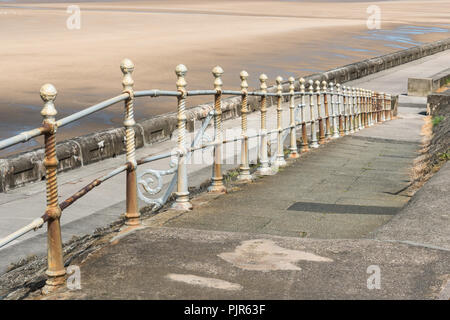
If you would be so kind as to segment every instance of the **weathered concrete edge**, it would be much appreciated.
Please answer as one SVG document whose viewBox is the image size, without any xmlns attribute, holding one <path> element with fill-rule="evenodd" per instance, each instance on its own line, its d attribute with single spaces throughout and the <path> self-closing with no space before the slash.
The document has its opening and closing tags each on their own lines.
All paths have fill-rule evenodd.
<svg viewBox="0 0 450 320">
<path fill-rule="evenodd" d="M 450 68 L 449 68 L 435 74 L 428 78 L 408 78 L 408 95 L 415 96 L 426 96 L 432 93 L 447 83 L 450 79 Z"/>
<path fill-rule="evenodd" d="M 125 152 L 124 138 L 124 128 L 116 128 L 82 136 L 57 143 L 57 154 L 59 161 L 58 172 L 62 172 L 100 161 L 108 158 L 115 157 Z M 450 38 L 447 39 L 368 59 L 324 72 L 307 76 L 306 80 L 331 81 L 337 83 L 344 83 L 406 63 L 450 49 Z M 0 159 L 0 192 L 4 192 L 31 182 L 42 180 L 45 176 L 45 169 L 43 165 L 44 149 L 36 149 L 34 150 L 11 156 L 5 159 Z M 176 128 L 176 113 L 172 112 L 139 122 L 135 127 L 136 145 L 139 149 L 146 145 L 170 139 Z M 231 97 L 223 100 L 222 107 L 224 120 L 240 116 L 240 97 Z M 188 109 L 188 129 L 193 130 L 194 120 L 202 120 L 213 108 L 213 104 L 204 104 Z M 249 97 L 249 108 L 251 112 L 259 110 L 258 99 L 254 97 Z M 269 87 L 268 92 L 276 92 L 276 87 Z M 288 92 L 288 84 L 284 83 L 283 90 Z M 300 89 L 298 79 L 295 84 L 296 90 Z"/>
<path fill-rule="evenodd" d="M 450 94 L 444 93 L 434 93 L 427 96 L 427 108 L 428 112 L 431 116 L 435 116 L 436 115 L 438 111 L 445 112 L 445 110 L 445 109 L 450 108 Z M 446 112 L 450 114 L 450 110 Z"/>
</svg>

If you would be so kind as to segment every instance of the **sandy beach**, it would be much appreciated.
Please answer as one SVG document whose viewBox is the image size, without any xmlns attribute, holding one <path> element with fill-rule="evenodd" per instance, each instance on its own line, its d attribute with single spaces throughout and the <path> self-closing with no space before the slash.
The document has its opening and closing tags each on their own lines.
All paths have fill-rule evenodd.
<svg viewBox="0 0 450 320">
<path fill-rule="evenodd" d="M 133 60 L 136 67 L 133 75 L 136 90 L 151 89 L 175 89 L 174 67 L 181 62 L 189 68 L 187 80 L 189 89 L 213 88 L 211 70 L 216 65 L 221 65 L 225 71 L 223 78 L 226 88 L 239 88 L 239 70 L 246 69 L 250 75 L 250 86 L 256 86 L 259 73 L 266 72 L 272 84 L 276 75 L 284 77 L 306 75 L 366 58 L 449 37 L 450 2 L 445 0 L 361 2 L 357 1 L 310 2 L 304 1 L 197 1 L 122 1 L 110 2 L 52 3 L 0 1 L 0 69 L 0 139 L 39 125 L 41 120 L 39 112 L 42 105 L 39 96 L 39 89 L 42 84 L 49 82 L 54 84 L 59 92 L 56 105 L 60 116 L 64 116 L 122 92 L 120 62 L 125 57 Z M 59 139 L 120 125 L 122 121 L 122 104 L 59 131 Z M 139 100 L 136 105 L 137 120 L 177 109 L 174 100 L 151 100 Z M 381 30 L 368 30 L 366 23 L 368 16 L 366 8 L 374 3 L 381 8 Z M 75 3 L 81 8 L 81 29 L 72 30 L 67 28 L 66 21 L 70 15 L 65 9 Z M 188 104 L 193 105 L 205 100 L 191 99 Z"/>
</svg>

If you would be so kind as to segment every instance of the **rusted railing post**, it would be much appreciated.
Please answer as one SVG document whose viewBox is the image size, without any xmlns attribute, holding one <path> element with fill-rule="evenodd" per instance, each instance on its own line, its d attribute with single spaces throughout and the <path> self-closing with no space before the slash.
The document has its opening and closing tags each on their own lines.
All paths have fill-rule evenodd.
<svg viewBox="0 0 450 320">
<path fill-rule="evenodd" d="M 350 133 L 354 133 L 355 131 L 355 89 L 356 88 L 353 87 L 349 88 L 349 93 L 350 99 L 349 97 L 349 102 L 350 120 L 349 118 L 350 126 Z"/>
<path fill-rule="evenodd" d="M 268 140 L 266 123 L 267 105 L 266 107 L 267 96 L 265 95 L 267 92 L 267 86 L 266 82 L 268 78 L 265 74 L 261 74 L 259 78 L 260 82 L 260 90 L 263 95 L 261 97 L 261 106 L 260 110 L 261 118 L 260 132 L 261 136 L 260 143 L 260 166 L 257 171 L 258 174 L 263 175 L 269 175 L 273 174 L 273 170 L 269 167 L 268 152 Z"/>
<path fill-rule="evenodd" d="M 370 109 L 370 126 L 373 126 L 376 122 L 375 104 L 375 92 L 371 90 L 369 90 Z"/>
<path fill-rule="evenodd" d="M 325 139 L 324 126 L 323 119 L 321 115 L 322 104 L 321 95 L 320 81 L 317 80 L 315 83 L 316 87 L 316 97 L 317 115 L 319 123 L 319 144 L 323 144 L 325 143 Z"/>
<path fill-rule="evenodd" d="M 337 89 L 338 105 L 337 111 L 338 109 L 339 121 L 339 136 L 343 136 L 345 135 L 344 131 L 345 109 L 345 101 L 344 94 L 342 93 L 341 85 L 339 83 L 336 85 Z M 344 87 L 342 87 L 342 88 L 346 88 Z"/>
<path fill-rule="evenodd" d="M 213 67 L 212 73 L 215 78 L 214 83 L 214 88 L 216 92 L 214 99 L 214 105 L 215 109 L 214 118 L 215 138 L 214 140 L 216 144 L 214 148 L 214 160 L 212 180 L 211 186 L 208 188 L 208 192 L 213 193 L 225 193 L 226 189 L 223 182 L 222 167 L 222 144 L 223 140 L 222 127 L 222 112 L 221 107 L 222 87 L 223 83 L 221 77 L 224 71 L 220 66 Z"/>
<path fill-rule="evenodd" d="M 391 94 L 388 94 L 388 112 L 389 120 L 392 120 L 393 119 L 393 115 L 392 104 Z"/>
<path fill-rule="evenodd" d="M 325 139 L 329 140 L 331 137 L 331 127 L 329 110 L 328 101 L 327 83 L 326 81 L 322 81 L 323 100 L 324 104 L 325 120 Z"/>
<path fill-rule="evenodd" d="M 344 134 L 347 135 L 349 134 L 350 130 L 349 124 L 350 126 L 349 108 L 350 104 L 349 103 L 349 88 L 348 88 L 345 86 L 343 86 L 344 107 L 344 117 L 345 129 Z"/>
<path fill-rule="evenodd" d="M 318 148 L 319 146 L 318 142 L 317 142 L 316 121 L 314 111 L 314 84 L 312 80 L 308 80 L 309 86 L 309 95 L 310 115 L 310 122 L 311 136 L 311 140 L 310 147 L 313 148 Z"/>
<path fill-rule="evenodd" d="M 275 167 L 281 167 L 286 166 L 286 162 L 284 156 L 284 152 L 282 136 L 282 101 L 283 97 L 282 95 L 283 91 L 282 84 L 283 79 L 280 75 L 276 78 L 277 88 L 277 107 L 276 111 L 277 121 L 277 152 L 275 162 Z"/>
<path fill-rule="evenodd" d="M 338 108 L 338 104 L 336 101 L 336 97 L 334 90 L 334 83 L 330 81 L 329 87 L 330 85 L 330 97 L 331 103 L 332 123 L 332 138 L 336 138 L 339 137 L 337 118 L 338 117 L 338 113 L 337 108 Z"/>
<path fill-rule="evenodd" d="M 187 121 L 185 109 L 187 92 L 186 89 L 187 84 L 185 77 L 187 70 L 186 65 L 181 64 L 175 67 L 175 72 L 177 79 L 176 86 L 178 91 L 181 95 L 177 97 L 178 102 L 177 107 L 178 135 L 178 150 L 179 154 L 177 172 L 177 185 L 176 200 L 171 208 L 178 210 L 188 210 L 192 209 L 192 205 L 189 199 L 187 169 L 187 165 L 186 161 L 187 157 L 186 142 L 186 123 Z"/>
<path fill-rule="evenodd" d="M 364 126 L 365 128 L 369 127 L 369 112 L 368 95 L 368 90 L 364 89 L 363 89 L 363 96 L 364 114 Z"/>
<path fill-rule="evenodd" d="M 134 115 L 134 89 L 133 91 L 134 81 L 132 77 L 132 73 L 134 70 L 134 65 L 132 61 L 128 59 L 124 59 L 121 64 L 120 68 L 123 74 L 122 84 L 124 93 L 128 93 L 129 96 L 125 102 L 125 115 L 124 120 L 126 152 L 126 161 L 128 164 L 128 168 L 126 174 L 126 224 L 130 226 L 140 225 L 140 214 L 138 209 L 137 192 L 137 178 L 136 174 L 137 166 L 135 155 L 135 133 L 133 128 L 135 124 Z"/>
<path fill-rule="evenodd" d="M 309 150 L 308 141 L 306 123 L 306 115 L 305 111 L 306 105 L 305 82 L 305 78 L 300 78 L 299 81 L 300 85 L 301 101 L 301 110 L 302 130 L 302 146 L 301 151 L 302 153 L 310 151 Z"/>
<path fill-rule="evenodd" d="M 241 133 L 242 137 L 241 146 L 241 160 L 240 173 L 237 180 L 244 181 L 251 181 L 253 178 L 250 172 L 248 152 L 249 153 L 248 147 L 247 124 L 247 120 L 248 108 L 247 104 L 248 96 L 248 85 L 247 81 L 248 77 L 248 74 L 245 70 L 240 72 L 241 86 Z"/>
<path fill-rule="evenodd" d="M 58 203 L 58 195 L 57 172 L 58 160 L 56 154 L 56 121 L 55 117 L 57 113 L 54 103 L 57 95 L 57 92 L 54 86 L 50 84 L 46 84 L 40 88 L 40 96 L 44 102 L 44 106 L 41 112 L 43 119 L 43 126 L 45 129 L 45 152 L 44 165 L 46 169 L 46 191 L 47 203 L 45 215 L 48 216 L 47 227 L 48 267 L 46 273 L 48 278 L 42 293 L 47 293 L 64 283 L 66 271 L 64 267 L 62 245 L 60 222 L 61 210 Z"/>
<path fill-rule="evenodd" d="M 363 124 L 362 114 L 363 110 L 362 107 L 362 90 L 361 88 L 357 88 L 357 102 L 358 120 L 358 130 L 362 130 L 363 129 L 362 122 Z"/>
<path fill-rule="evenodd" d="M 294 111 L 295 111 L 295 95 L 294 97 L 295 88 L 294 84 L 295 82 L 295 78 L 293 77 L 289 77 L 288 82 L 289 80 L 290 107 L 289 105 L 290 117 L 290 146 L 289 151 L 290 149 L 289 158 L 295 159 L 294 158 L 299 158 L 298 148 L 297 150 L 296 133 L 296 123 Z"/>
</svg>

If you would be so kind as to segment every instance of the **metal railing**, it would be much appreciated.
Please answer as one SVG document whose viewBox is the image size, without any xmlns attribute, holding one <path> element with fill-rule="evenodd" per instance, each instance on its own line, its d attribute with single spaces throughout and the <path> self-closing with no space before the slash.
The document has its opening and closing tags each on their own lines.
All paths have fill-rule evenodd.
<svg viewBox="0 0 450 320">
<path fill-rule="evenodd" d="M 240 73 L 240 91 L 223 90 L 222 68 L 218 66 L 213 69 L 214 83 L 214 90 L 186 90 L 186 66 L 179 64 L 175 70 L 177 78 L 176 91 L 150 90 L 134 91 L 134 82 L 132 76 L 134 65 L 129 59 L 124 59 L 121 64 L 123 93 L 56 121 L 57 111 L 54 104 L 57 94 L 55 87 L 50 84 L 45 84 L 40 91 L 44 106 L 41 112 L 43 119 L 42 126 L 1 141 L 0 150 L 24 142 L 41 135 L 45 137 L 45 155 L 47 207 L 44 214 L 26 226 L 0 240 L 0 248 L 32 230 L 36 230 L 47 222 L 48 253 L 47 286 L 53 287 L 62 283 L 66 275 L 63 261 L 60 219 L 62 211 L 102 183 L 122 172 L 126 172 L 126 225 L 136 226 L 141 224 L 137 198 L 154 205 L 155 210 L 165 204 L 176 186 L 175 199 L 172 208 L 178 210 L 188 210 L 192 208 L 190 201 L 188 187 L 187 162 L 195 151 L 213 148 L 214 152 L 213 170 L 209 192 L 216 193 L 226 193 L 222 171 L 222 146 L 227 143 L 241 141 L 241 155 L 238 180 L 251 181 L 253 177 L 250 171 L 249 158 L 249 139 L 259 138 L 259 165 L 255 174 L 266 175 L 275 173 L 273 169 L 286 165 L 283 145 L 289 135 L 289 158 L 298 158 L 301 153 L 308 152 L 309 148 L 315 148 L 331 139 L 346 135 L 381 122 L 392 119 L 391 95 L 364 89 L 347 87 L 337 84 L 309 80 L 307 91 L 304 78 L 299 79 L 299 91 L 295 91 L 295 78 L 289 77 L 289 92 L 283 92 L 282 77 L 276 77 L 277 91 L 272 93 L 267 91 L 267 76 L 263 73 L 259 78 L 261 87 L 256 91 L 248 91 L 248 75 L 245 70 Z M 58 204 L 58 194 L 56 145 L 55 140 L 57 129 L 120 102 L 124 102 L 124 117 L 126 156 L 125 163 L 107 174 L 93 181 L 64 201 Z M 136 159 L 134 129 L 134 100 L 139 97 L 163 97 L 177 97 L 177 125 L 178 129 L 177 148 L 167 153 Z M 186 136 L 187 132 L 186 101 L 188 96 L 214 96 L 214 107 L 204 120 L 192 143 L 188 147 Z M 224 139 L 222 133 L 222 98 L 225 95 L 241 96 L 241 135 L 232 139 Z M 256 134 L 248 134 L 248 96 L 260 96 L 260 126 Z M 267 97 L 276 97 L 276 128 L 271 130 L 267 129 Z M 148 169 L 137 175 L 137 167 L 145 164 L 170 157 L 170 168 L 166 170 Z M 282 127 L 283 101 L 286 97 L 289 103 L 289 126 Z M 268 139 L 272 134 L 276 134 L 276 152 L 269 158 Z M 204 142 L 205 131 L 212 119 L 214 126 L 214 139 Z M 163 193 L 162 176 L 174 174 Z M 301 146 L 297 145 L 297 132 L 299 128 L 301 133 Z M 156 182 L 156 187 L 150 187 L 146 174 L 151 176 L 150 181 Z M 161 194 L 161 198 L 154 199 L 147 196 Z M 305 119 L 309 109 L 309 121 Z M 307 124 L 311 132 L 308 136 Z"/>
</svg>

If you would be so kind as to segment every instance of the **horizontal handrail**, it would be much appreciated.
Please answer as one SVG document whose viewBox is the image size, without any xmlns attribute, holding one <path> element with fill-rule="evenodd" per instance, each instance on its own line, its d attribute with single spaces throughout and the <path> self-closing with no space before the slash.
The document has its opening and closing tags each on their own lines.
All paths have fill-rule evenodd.
<svg viewBox="0 0 450 320">
<path fill-rule="evenodd" d="M 295 79 L 290 76 L 288 91 L 283 86 L 282 77 L 277 77 L 275 90 L 267 90 L 267 76 L 261 74 L 259 90 L 249 91 L 247 82 L 248 74 L 244 71 L 240 73 L 241 90 L 224 90 L 221 77 L 223 70 L 219 67 L 213 68 L 214 89 L 202 90 L 186 90 L 186 68 L 183 64 L 176 67 L 177 90 L 150 90 L 134 91 L 132 75 L 134 64 L 126 58 L 121 64 L 123 93 L 119 95 L 96 104 L 58 120 L 54 119 L 57 113 L 54 102 L 58 91 L 51 85 L 46 83 L 41 89 L 40 94 L 44 102 L 42 126 L 0 141 L 0 150 L 42 135 L 45 140 L 45 157 L 47 206 L 44 214 L 26 226 L 0 240 L 0 248 L 47 222 L 49 285 L 58 285 L 65 273 L 62 254 L 62 244 L 59 218 L 63 211 L 104 182 L 122 173 L 126 172 L 126 224 L 132 226 L 141 224 L 137 198 L 155 204 L 152 210 L 165 204 L 176 186 L 176 197 L 172 207 L 177 210 L 191 210 L 187 169 L 187 163 L 194 152 L 214 147 L 213 171 L 208 192 L 219 193 L 226 192 L 222 170 L 222 146 L 234 142 L 241 142 L 241 156 L 238 179 L 251 182 L 253 177 L 249 167 L 249 140 L 259 138 L 257 145 L 259 165 L 256 174 L 263 175 L 272 174 L 274 170 L 285 165 L 284 142 L 289 136 L 289 158 L 297 158 L 300 152 L 306 152 L 311 148 L 316 148 L 330 139 L 339 137 L 392 118 L 391 97 L 387 94 L 356 88 L 351 88 L 330 83 L 310 80 L 306 91 L 304 78 L 298 79 L 300 91 L 295 91 Z M 56 129 L 100 111 L 120 102 L 124 103 L 125 114 L 124 118 L 126 159 L 123 164 L 89 183 L 62 202 L 58 201 L 56 142 Z M 134 107 L 135 99 L 142 97 L 175 97 L 177 101 L 177 145 L 172 151 L 136 159 Z M 189 148 L 186 137 L 187 132 L 186 99 L 192 96 L 213 96 L 214 102 Z M 222 98 L 225 94 L 240 97 L 240 105 L 241 133 L 227 138 L 222 136 Z M 247 129 L 248 96 L 260 97 L 260 126 L 257 133 L 251 132 Z M 147 168 L 138 175 L 137 169 L 142 165 L 170 157 L 170 168 L 166 170 Z M 267 100 L 276 100 L 276 128 L 267 128 Z M 163 179 L 164 175 L 173 175 L 161 198 L 147 198 L 145 194 L 155 195 L 163 191 Z M 289 124 L 282 126 L 283 101 L 288 101 Z M 214 137 L 209 139 L 205 131 L 213 118 Z M 296 133 L 301 128 L 301 151 L 298 147 Z M 276 151 L 269 157 L 275 143 Z M 305 118 L 309 111 L 309 120 Z M 310 135 L 306 130 L 309 125 Z"/>
</svg>

